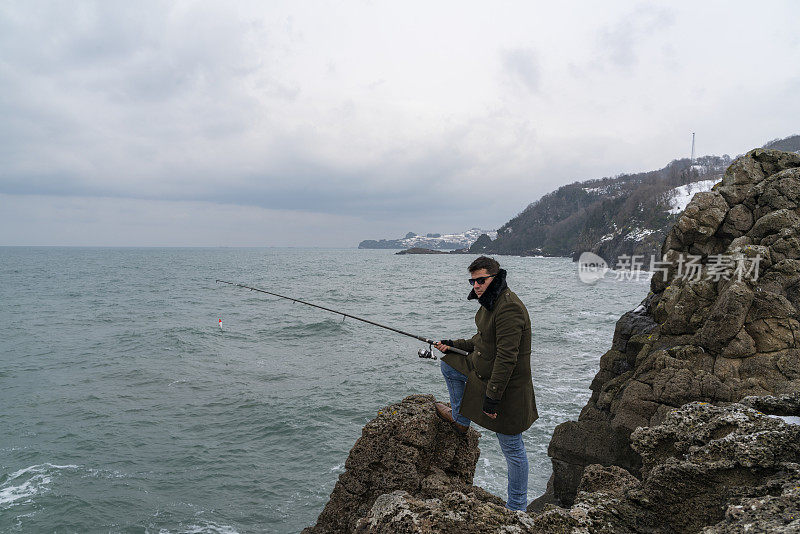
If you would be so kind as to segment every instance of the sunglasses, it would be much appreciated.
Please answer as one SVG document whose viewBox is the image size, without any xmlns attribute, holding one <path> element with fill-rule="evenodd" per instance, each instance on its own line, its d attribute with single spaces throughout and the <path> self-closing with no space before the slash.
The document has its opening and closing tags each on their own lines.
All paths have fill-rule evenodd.
<svg viewBox="0 0 800 534">
<path fill-rule="evenodd" d="M 488 279 L 492 278 L 497 275 L 488 275 L 490 276 L 485 276 L 467 279 L 470 286 L 472 286 L 476 283 L 479 285 L 483 285 Z"/>
</svg>

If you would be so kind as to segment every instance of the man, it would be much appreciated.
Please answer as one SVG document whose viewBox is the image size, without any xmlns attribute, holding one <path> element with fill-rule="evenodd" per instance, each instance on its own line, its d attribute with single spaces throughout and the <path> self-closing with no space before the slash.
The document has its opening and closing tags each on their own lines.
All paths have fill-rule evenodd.
<svg viewBox="0 0 800 534">
<path fill-rule="evenodd" d="M 527 506 L 528 461 L 521 433 L 529 428 L 538 417 L 531 375 L 530 359 L 531 351 L 531 323 L 525 306 L 506 284 L 506 273 L 494 259 L 482 255 L 469 265 L 471 291 L 467 299 L 477 299 L 481 306 L 474 317 L 478 332 L 471 339 L 443 340 L 435 346 L 446 355 L 442 357 L 441 369 L 446 381 L 452 409 L 441 403 L 436 403 L 437 415 L 451 424 L 455 431 L 466 434 L 471 421 L 496 433 L 508 467 L 508 497 L 506 507 L 515 510 L 525 510 Z M 468 357 L 448 351 L 451 346 L 469 352 Z"/>
</svg>

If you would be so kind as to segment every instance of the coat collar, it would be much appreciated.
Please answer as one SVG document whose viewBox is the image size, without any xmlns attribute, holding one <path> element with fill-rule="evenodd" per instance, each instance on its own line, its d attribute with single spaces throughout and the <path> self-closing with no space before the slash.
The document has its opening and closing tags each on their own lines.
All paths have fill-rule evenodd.
<svg viewBox="0 0 800 534">
<path fill-rule="evenodd" d="M 505 269 L 500 269 L 497 275 L 493 278 L 488 287 L 481 297 L 478 297 L 473 288 L 467 298 L 470 300 L 478 299 L 479 303 L 485 308 L 490 311 L 494 308 L 497 299 L 502 292 L 507 288 L 506 277 L 507 273 Z"/>
</svg>

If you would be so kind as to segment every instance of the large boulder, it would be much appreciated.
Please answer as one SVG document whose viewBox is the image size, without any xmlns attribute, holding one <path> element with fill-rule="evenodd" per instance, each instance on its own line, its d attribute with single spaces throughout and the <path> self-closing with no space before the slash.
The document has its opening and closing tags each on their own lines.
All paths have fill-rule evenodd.
<svg viewBox="0 0 800 534">
<path fill-rule="evenodd" d="M 660 425 L 637 429 L 631 436 L 631 445 L 642 457 L 641 481 L 618 466 L 589 465 L 584 471 L 573 505 L 568 510 L 549 505 L 544 512 L 532 516 L 534 527 L 547 523 L 555 528 L 550 531 L 617 534 L 685 532 L 689 533 L 800 532 L 800 426 L 762 412 L 749 406 L 754 406 L 793 416 L 790 420 L 800 422 L 800 394 L 778 398 L 747 398 L 740 404 L 721 406 L 696 402 L 671 411 Z"/>
<path fill-rule="evenodd" d="M 600 369 L 591 385 L 592 396 L 576 421 L 564 422 L 556 428 L 548 450 L 554 469 L 547 493 L 533 507 L 540 510 L 546 502 L 569 506 L 574 500 L 587 465 L 619 466 L 639 478 L 643 475 L 641 453 L 631 446 L 630 435 L 638 428 L 661 424 L 669 411 L 693 400 L 714 403 L 733 402 L 750 395 L 776 395 L 800 391 L 800 174 L 800 154 L 757 149 L 731 163 L 722 181 L 708 193 L 697 193 L 664 240 L 662 262 L 654 270 L 650 292 L 637 309 L 624 315 L 618 322 L 610 350 L 600 358 Z"/>
<path fill-rule="evenodd" d="M 379 496 L 397 491 L 404 492 L 423 498 L 441 498 L 454 491 L 478 492 L 483 495 L 485 491 L 471 486 L 480 451 L 478 447 L 479 433 L 471 428 L 465 437 L 455 433 L 451 427 L 437 417 L 434 406 L 434 397 L 430 395 L 413 395 L 380 410 L 375 418 L 363 428 L 362 435 L 356 442 L 345 463 L 345 472 L 340 475 L 329 500 L 314 526 L 303 531 L 308 534 L 353 532 L 359 520 L 371 510 Z M 503 500 L 497 499 L 502 507 Z"/>
</svg>

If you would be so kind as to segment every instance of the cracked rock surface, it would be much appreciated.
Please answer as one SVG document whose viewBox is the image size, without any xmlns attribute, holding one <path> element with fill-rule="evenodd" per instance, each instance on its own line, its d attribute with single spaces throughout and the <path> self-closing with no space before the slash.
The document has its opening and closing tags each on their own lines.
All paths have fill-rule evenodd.
<svg viewBox="0 0 800 534">
<path fill-rule="evenodd" d="M 744 404 L 734 403 L 724 406 L 693 402 L 670 412 L 661 424 L 648 428 L 639 428 L 630 435 L 632 448 L 642 457 L 642 479 L 638 480 L 619 466 L 589 465 L 584 472 L 573 505 L 566 510 L 550 505 L 541 514 L 533 514 L 535 525 L 548 515 L 562 532 L 587 533 L 660 533 L 683 532 L 691 533 L 800 532 L 800 426 L 761 412 Z M 800 394 L 778 397 L 750 397 L 745 404 L 767 406 L 777 412 L 799 414 Z"/>
</svg>

